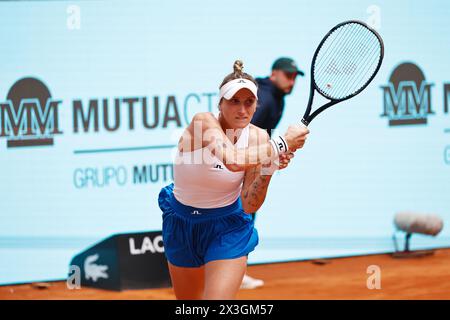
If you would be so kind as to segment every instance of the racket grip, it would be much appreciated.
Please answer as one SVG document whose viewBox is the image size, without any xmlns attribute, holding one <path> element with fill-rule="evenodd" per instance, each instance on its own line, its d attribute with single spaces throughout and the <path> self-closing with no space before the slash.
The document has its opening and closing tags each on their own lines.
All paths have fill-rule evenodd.
<svg viewBox="0 0 450 320">
<path fill-rule="evenodd" d="M 303 118 L 302 117 L 301 123 L 307 127 L 309 124 L 309 122 Z"/>
</svg>

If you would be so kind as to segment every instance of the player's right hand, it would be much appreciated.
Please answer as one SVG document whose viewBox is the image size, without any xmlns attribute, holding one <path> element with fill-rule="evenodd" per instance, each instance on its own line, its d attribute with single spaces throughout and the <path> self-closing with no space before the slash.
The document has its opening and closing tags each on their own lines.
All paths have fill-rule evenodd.
<svg viewBox="0 0 450 320">
<path fill-rule="evenodd" d="M 287 130 L 284 136 L 285 139 L 290 151 L 294 152 L 298 149 L 302 148 L 305 142 L 310 131 L 309 130 L 306 126 L 297 124 L 295 125 L 290 125 Z"/>
</svg>

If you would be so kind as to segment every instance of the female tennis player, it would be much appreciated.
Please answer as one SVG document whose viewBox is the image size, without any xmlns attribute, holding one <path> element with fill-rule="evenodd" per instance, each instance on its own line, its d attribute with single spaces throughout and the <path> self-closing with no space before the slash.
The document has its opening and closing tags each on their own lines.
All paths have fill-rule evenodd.
<svg viewBox="0 0 450 320">
<path fill-rule="evenodd" d="M 273 170 L 286 168 L 295 151 L 304 145 L 309 129 L 300 125 L 290 125 L 285 135 L 270 139 L 266 131 L 249 123 L 257 107 L 257 85 L 252 76 L 242 72 L 242 62 L 238 60 L 234 64 L 234 72 L 225 77 L 220 87 L 219 113 L 217 117 L 211 113 L 199 113 L 194 116 L 192 121 L 180 139 L 174 166 L 174 183 L 162 188 L 158 201 L 163 214 L 163 241 L 173 287 L 177 299 L 234 299 L 247 268 L 247 256 L 258 244 L 258 235 L 253 223 L 250 213 L 256 212 L 264 202 Z"/>
</svg>

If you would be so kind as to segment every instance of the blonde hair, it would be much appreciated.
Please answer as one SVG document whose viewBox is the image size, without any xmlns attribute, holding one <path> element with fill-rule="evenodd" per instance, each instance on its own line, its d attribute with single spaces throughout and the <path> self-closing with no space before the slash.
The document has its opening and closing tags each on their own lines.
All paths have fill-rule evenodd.
<svg viewBox="0 0 450 320">
<path fill-rule="evenodd" d="M 219 89 L 229 81 L 241 78 L 246 79 L 251 81 L 257 86 L 258 86 L 256 81 L 255 80 L 252 76 L 248 74 L 243 72 L 243 62 L 240 60 L 236 60 L 233 65 L 233 72 L 227 75 L 219 87 Z"/>
</svg>

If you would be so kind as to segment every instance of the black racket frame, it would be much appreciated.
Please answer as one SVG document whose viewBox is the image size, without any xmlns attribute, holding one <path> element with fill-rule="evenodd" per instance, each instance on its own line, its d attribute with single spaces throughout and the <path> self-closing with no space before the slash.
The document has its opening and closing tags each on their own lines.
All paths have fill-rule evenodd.
<svg viewBox="0 0 450 320">
<path fill-rule="evenodd" d="M 366 23 L 358 20 L 349 20 L 338 24 L 329 31 L 321 41 L 315 52 L 312 60 L 310 74 L 311 72 L 311 77 L 310 94 L 308 104 L 304 115 L 301 121 L 307 127 L 311 121 L 319 114 L 326 109 L 338 103 L 349 99 L 355 96 L 365 89 L 377 74 L 381 66 L 384 56 L 384 44 L 382 39 L 378 32 L 369 27 Z M 314 75 L 314 67 L 317 56 L 324 43 L 333 32 L 344 25 L 349 24 L 355 24 L 355 23 L 363 26 L 373 33 L 377 37 L 380 42 L 381 48 L 380 54 L 380 58 L 377 66 L 375 70 L 369 80 L 358 90 L 354 93 L 342 99 L 333 99 L 326 96 L 317 86 L 315 82 Z M 322 106 L 316 110 L 310 115 L 314 95 L 315 89 L 324 97 L 330 101 Z"/>
</svg>

